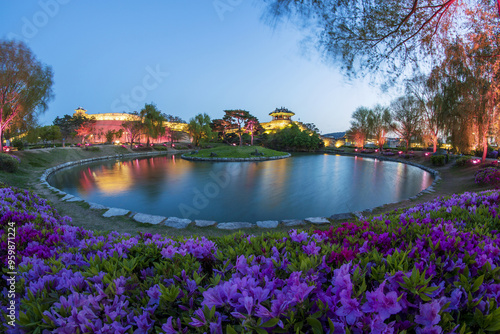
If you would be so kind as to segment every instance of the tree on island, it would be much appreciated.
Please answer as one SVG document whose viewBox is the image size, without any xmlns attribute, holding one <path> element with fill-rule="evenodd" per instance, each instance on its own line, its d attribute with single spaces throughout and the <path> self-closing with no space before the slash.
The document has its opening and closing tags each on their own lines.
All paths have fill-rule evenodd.
<svg viewBox="0 0 500 334">
<path fill-rule="evenodd" d="M 223 120 L 229 123 L 232 127 L 236 128 L 235 132 L 239 138 L 239 146 L 243 145 L 242 135 L 246 132 L 247 123 L 251 120 L 257 119 L 245 110 L 237 109 L 235 110 L 224 110 L 225 114 Z M 253 140 L 253 135 L 252 138 Z"/>
<path fill-rule="evenodd" d="M 43 64 L 37 60 L 30 49 L 23 42 L 19 42 L 2 40 L 0 43 L 0 152 L 3 152 L 3 134 L 10 126 L 14 122 L 23 123 L 25 118 L 30 118 L 44 112 L 47 108 L 49 102 L 53 96 L 52 90 L 53 76 L 51 67 Z"/>
<path fill-rule="evenodd" d="M 231 128 L 232 124 L 229 122 L 223 119 L 216 119 L 212 120 L 210 125 L 212 129 L 212 131 L 218 134 L 220 139 L 227 142 L 225 137 L 228 130 Z"/>
<path fill-rule="evenodd" d="M 248 120 L 245 125 L 245 131 L 250 134 L 251 140 L 251 141 L 250 145 L 253 146 L 254 142 L 254 135 L 259 133 L 260 132 L 264 130 L 260 124 L 260 123 L 256 117 L 252 116 L 248 119 Z"/>
<path fill-rule="evenodd" d="M 210 125 L 211 121 L 209 116 L 205 113 L 201 114 L 201 113 L 192 118 L 191 118 L 188 124 L 188 133 L 191 135 L 193 144 L 195 146 L 199 146 L 201 142 L 207 141 L 212 139 L 213 134 Z"/>
</svg>

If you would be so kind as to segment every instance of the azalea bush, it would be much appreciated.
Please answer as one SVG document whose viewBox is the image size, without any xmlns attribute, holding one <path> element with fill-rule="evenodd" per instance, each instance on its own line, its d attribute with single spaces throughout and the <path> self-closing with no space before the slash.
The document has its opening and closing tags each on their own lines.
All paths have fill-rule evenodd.
<svg viewBox="0 0 500 334">
<path fill-rule="evenodd" d="M 475 183 L 485 185 L 491 185 L 498 186 L 500 183 L 500 171 L 498 168 L 494 167 L 489 167 L 482 169 L 478 170 L 475 174 Z"/>
<path fill-rule="evenodd" d="M 287 233 L 269 233 L 257 236 L 240 233 L 220 238 L 173 238 L 145 233 L 134 236 L 114 232 L 102 234 L 69 225 L 69 219 L 58 215 L 46 201 L 24 190 L 4 188 L 0 190 L 0 260 L 6 265 L 6 233 L 8 224 L 17 226 L 16 243 L 18 258 L 17 304 L 19 308 L 16 332 L 4 322 L 4 329 L 14 332 L 67 333 L 371 333 L 484 333 L 500 331 L 500 249 L 498 208 L 500 197 L 499 191 L 472 193 L 443 198 L 408 209 L 356 221 L 343 223 L 325 230 L 291 231 Z M 1 297 L 1 313 L 6 316 L 8 301 L 5 289 Z"/>
</svg>

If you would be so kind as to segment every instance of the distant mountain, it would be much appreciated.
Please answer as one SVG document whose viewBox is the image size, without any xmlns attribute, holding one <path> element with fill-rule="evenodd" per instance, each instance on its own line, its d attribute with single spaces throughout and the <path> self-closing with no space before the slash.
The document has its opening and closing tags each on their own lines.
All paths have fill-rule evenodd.
<svg viewBox="0 0 500 334">
<path fill-rule="evenodd" d="M 322 135 L 324 137 L 330 138 L 337 139 L 343 138 L 346 134 L 346 132 L 333 132 L 335 133 L 330 133 Z"/>
</svg>

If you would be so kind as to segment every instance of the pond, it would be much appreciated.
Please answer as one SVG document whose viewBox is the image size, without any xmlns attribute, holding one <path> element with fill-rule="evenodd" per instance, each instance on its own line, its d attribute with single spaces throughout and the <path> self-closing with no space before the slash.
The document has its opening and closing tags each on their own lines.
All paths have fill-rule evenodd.
<svg viewBox="0 0 500 334">
<path fill-rule="evenodd" d="M 431 174 L 416 167 L 400 163 L 357 157 L 321 154 L 295 154 L 290 158 L 272 161 L 254 162 L 200 162 L 188 161 L 174 155 L 126 160 L 112 160 L 87 164 L 61 170 L 50 177 L 49 183 L 65 192 L 105 206 L 123 208 L 133 211 L 170 217 L 213 220 L 221 222 L 297 219 L 322 216 L 327 218 L 333 214 L 363 210 L 408 198 L 415 195 L 432 184 L 433 178 Z"/>
</svg>

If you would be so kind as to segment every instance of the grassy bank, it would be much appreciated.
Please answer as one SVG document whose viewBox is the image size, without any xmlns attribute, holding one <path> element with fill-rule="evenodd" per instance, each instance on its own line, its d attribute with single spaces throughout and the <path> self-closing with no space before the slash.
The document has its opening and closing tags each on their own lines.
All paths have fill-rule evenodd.
<svg viewBox="0 0 500 334">
<path fill-rule="evenodd" d="M 263 157 L 267 157 L 284 156 L 288 154 L 284 152 L 281 152 L 266 148 L 262 147 L 250 146 L 236 146 L 224 145 L 200 150 L 196 153 L 189 153 L 188 156 L 206 158 L 214 157 L 223 158 L 242 158 Z M 258 155 L 254 154 L 258 151 Z"/>
</svg>

